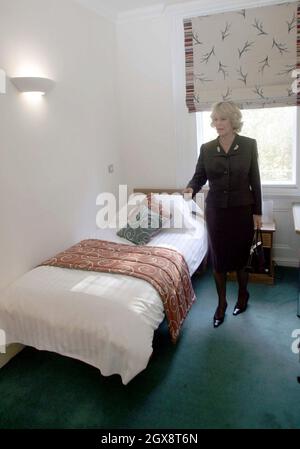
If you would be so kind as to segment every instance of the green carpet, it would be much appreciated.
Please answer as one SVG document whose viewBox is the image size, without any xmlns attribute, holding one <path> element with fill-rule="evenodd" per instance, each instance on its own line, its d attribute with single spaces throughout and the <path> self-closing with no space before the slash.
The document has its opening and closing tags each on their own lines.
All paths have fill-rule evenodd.
<svg viewBox="0 0 300 449">
<path fill-rule="evenodd" d="M 300 372 L 299 356 L 291 351 L 292 330 L 300 328 L 300 319 L 296 316 L 297 284 L 297 269 L 278 267 L 276 284 L 272 286 L 249 284 L 250 298 L 247 312 L 234 318 L 232 311 L 236 298 L 237 287 L 233 281 L 228 283 L 228 308 L 224 324 L 215 330 L 212 325 L 212 319 L 216 304 L 216 293 L 211 273 L 207 272 L 201 278 L 193 278 L 193 284 L 198 298 L 184 324 L 181 337 L 176 346 L 171 344 L 165 321 L 156 333 L 154 341 L 154 353 L 146 370 L 133 379 L 126 387 L 122 385 L 119 376 L 102 377 L 97 369 L 72 359 L 27 347 L 0 371 L 0 428 L 71 428 L 194 429 L 237 429 L 250 428 L 269 429 L 280 428 L 289 429 L 300 428 L 300 384 L 296 382 Z"/>
</svg>

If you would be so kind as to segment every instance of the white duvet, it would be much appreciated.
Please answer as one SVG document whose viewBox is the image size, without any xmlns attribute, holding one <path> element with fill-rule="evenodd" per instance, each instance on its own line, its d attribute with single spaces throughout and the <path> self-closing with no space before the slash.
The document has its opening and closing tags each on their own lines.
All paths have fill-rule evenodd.
<svg viewBox="0 0 300 449">
<path fill-rule="evenodd" d="M 143 280 L 123 275 L 83 271 L 44 266 L 33 269 L 24 275 L 0 294 L 0 328 L 6 331 L 7 344 L 17 342 L 43 350 L 51 351 L 81 360 L 98 368 L 104 376 L 119 374 L 124 385 L 145 368 L 152 353 L 152 344 L 154 332 L 164 319 L 163 305 L 159 295 L 152 285 Z M 204 224 L 195 221 L 195 231 L 163 231 L 151 240 L 151 246 L 163 246 L 176 249 L 184 255 L 192 275 L 201 262 L 208 249 Z M 116 236 L 114 230 L 108 230 L 97 237 L 124 243 L 128 242 Z"/>
</svg>

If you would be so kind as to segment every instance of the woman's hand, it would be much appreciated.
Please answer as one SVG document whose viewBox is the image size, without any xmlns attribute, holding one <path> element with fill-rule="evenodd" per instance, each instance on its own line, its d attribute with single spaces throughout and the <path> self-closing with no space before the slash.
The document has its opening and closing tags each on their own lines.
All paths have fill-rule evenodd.
<svg viewBox="0 0 300 449">
<path fill-rule="evenodd" d="M 254 227 L 254 229 L 261 229 L 262 225 L 262 216 L 260 215 L 253 215 Z"/>
<path fill-rule="evenodd" d="M 183 197 L 186 199 L 190 199 L 193 195 L 193 188 L 189 187 L 188 187 L 184 189 L 183 189 L 181 193 L 182 193 Z"/>
</svg>

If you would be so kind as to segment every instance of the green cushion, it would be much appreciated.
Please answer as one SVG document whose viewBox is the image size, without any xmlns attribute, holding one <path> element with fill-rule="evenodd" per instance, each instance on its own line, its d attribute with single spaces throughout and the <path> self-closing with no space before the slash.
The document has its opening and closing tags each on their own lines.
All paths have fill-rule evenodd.
<svg viewBox="0 0 300 449">
<path fill-rule="evenodd" d="M 143 245 L 148 243 L 154 235 L 156 235 L 162 228 L 163 224 L 166 220 L 159 214 L 151 210 L 147 207 L 145 205 L 141 205 L 137 210 L 137 212 L 126 226 L 118 231 L 117 235 L 130 241 L 138 245 Z"/>
</svg>

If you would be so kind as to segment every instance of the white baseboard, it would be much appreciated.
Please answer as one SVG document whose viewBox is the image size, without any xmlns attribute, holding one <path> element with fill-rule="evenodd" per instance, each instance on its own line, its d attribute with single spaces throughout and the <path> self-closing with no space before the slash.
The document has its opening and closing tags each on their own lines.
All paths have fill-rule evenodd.
<svg viewBox="0 0 300 449">
<path fill-rule="evenodd" d="M 5 365 L 16 355 L 24 348 L 24 345 L 18 343 L 14 343 L 7 346 L 6 347 L 6 353 L 0 354 L 0 369 Z"/>
</svg>

